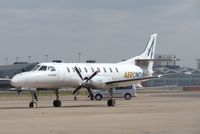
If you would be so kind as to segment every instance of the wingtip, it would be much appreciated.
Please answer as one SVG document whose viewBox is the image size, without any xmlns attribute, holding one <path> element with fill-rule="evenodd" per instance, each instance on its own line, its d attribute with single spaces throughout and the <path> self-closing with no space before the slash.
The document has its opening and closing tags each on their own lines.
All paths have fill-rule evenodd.
<svg viewBox="0 0 200 134">
<path fill-rule="evenodd" d="M 152 33 L 151 36 L 157 36 L 157 33 Z"/>
</svg>

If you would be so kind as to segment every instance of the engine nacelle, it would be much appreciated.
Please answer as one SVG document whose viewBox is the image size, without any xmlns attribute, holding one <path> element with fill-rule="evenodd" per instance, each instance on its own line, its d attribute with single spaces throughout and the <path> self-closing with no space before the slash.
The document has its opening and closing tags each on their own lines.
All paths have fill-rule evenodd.
<svg viewBox="0 0 200 134">
<path fill-rule="evenodd" d="M 89 84 L 95 89 L 106 89 L 107 88 L 105 83 L 109 81 L 112 81 L 112 78 L 110 77 L 98 76 L 94 76 L 96 77 L 92 78 L 92 80 L 90 80 Z"/>
</svg>

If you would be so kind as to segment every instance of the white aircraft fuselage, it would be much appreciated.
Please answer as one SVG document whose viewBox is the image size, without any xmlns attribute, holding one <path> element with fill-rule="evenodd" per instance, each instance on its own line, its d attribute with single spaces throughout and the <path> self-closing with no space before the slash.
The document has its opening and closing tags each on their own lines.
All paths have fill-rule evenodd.
<svg viewBox="0 0 200 134">
<path fill-rule="evenodd" d="M 76 72 L 74 68 L 75 67 L 77 67 L 80 71 L 81 75 L 85 78 L 90 76 L 96 71 L 98 71 L 98 73 L 88 84 L 94 89 L 105 89 L 112 88 L 112 85 L 106 85 L 105 83 L 109 81 L 115 81 L 124 79 L 137 78 L 143 77 L 143 72 L 141 68 L 135 65 L 126 64 L 112 63 L 114 64 L 102 63 L 92 63 L 94 64 L 88 63 L 42 63 L 38 65 L 37 65 L 36 69 L 29 72 L 22 73 L 18 74 L 12 78 L 11 83 L 13 85 L 16 87 L 31 88 L 57 89 L 64 88 L 75 88 L 80 85 L 82 81 Z M 130 85 L 130 83 L 126 83 L 118 86 L 126 86 Z M 41 70 L 39 69 L 43 66 L 47 70 Z M 52 67 L 54 68 L 52 71 Z"/>
</svg>

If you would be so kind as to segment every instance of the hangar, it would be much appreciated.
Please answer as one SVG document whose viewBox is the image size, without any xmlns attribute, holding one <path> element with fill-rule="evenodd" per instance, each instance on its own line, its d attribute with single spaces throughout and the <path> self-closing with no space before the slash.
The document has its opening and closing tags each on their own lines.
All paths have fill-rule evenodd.
<svg viewBox="0 0 200 134">
<path fill-rule="evenodd" d="M 21 62 L 15 62 L 14 64 L 10 65 L 6 65 L 0 66 L 0 78 L 11 78 L 16 74 L 23 72 L 29 71 L 33 68 L 34 68 L 36 64 L 38 64 L 37 62 L 33 63 Z M 0 81 L 0 88 L 11 88 L 12 86 L 6 81 Z"/>
</svg>

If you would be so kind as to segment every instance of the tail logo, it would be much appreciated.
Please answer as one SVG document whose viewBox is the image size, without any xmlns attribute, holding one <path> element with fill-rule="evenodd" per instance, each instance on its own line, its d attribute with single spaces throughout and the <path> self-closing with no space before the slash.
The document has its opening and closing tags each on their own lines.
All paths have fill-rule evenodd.
<svg viewBox="0 0 200 134">
<path fill-rule="evenodd" d="M 154 40 L 153 40 L 151 45 L 148 51 L 148 58 L 150 55 L 151 60 L 153 57 L 153 50 Z"/>
</svg>

